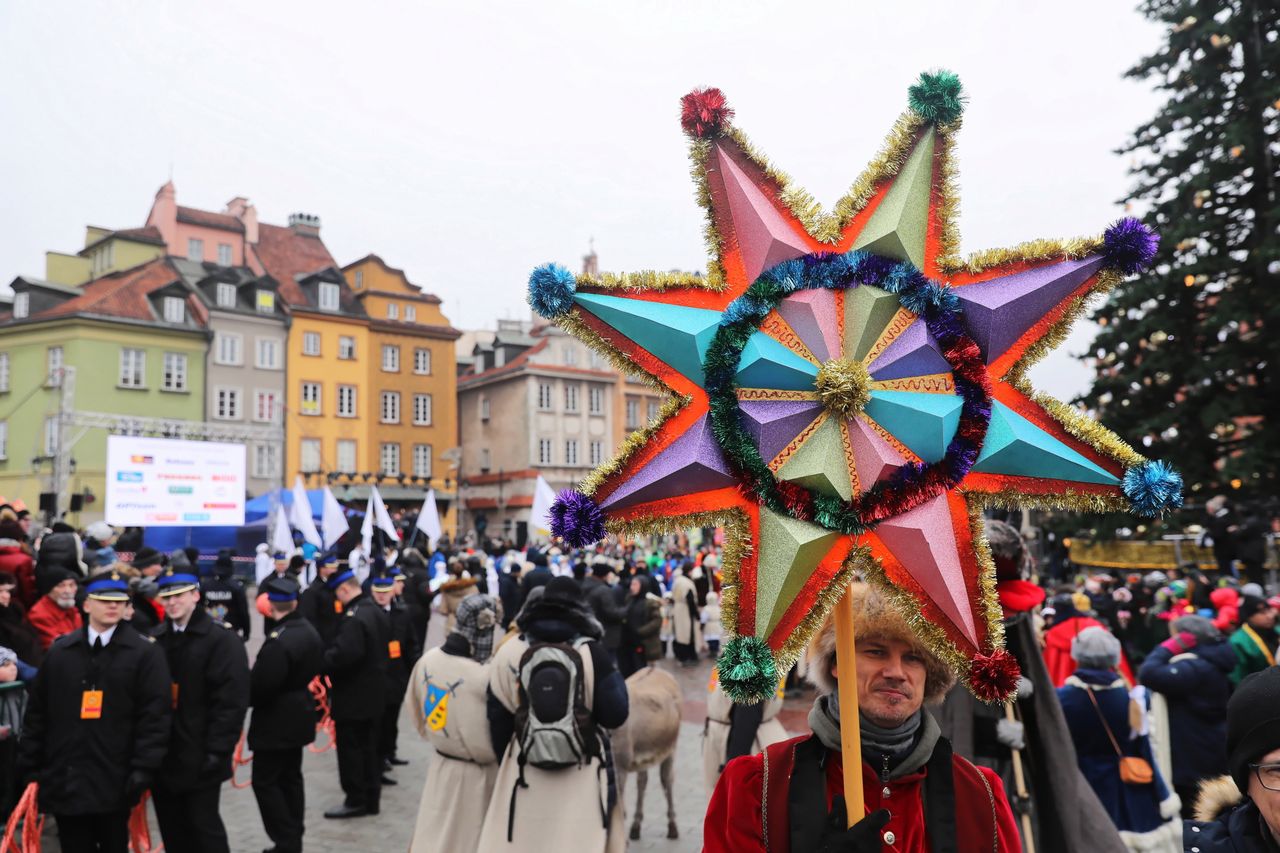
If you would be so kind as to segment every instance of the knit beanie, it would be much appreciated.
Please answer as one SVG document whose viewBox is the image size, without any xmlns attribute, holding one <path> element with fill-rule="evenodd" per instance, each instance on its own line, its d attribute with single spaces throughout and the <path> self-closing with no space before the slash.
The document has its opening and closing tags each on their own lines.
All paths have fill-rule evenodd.
<svg viewBox="0 0 1280 853">
<path fill-rule="evenodd" d="M 1081 667 L 1091 669 L 1113 669 L 1120 660 L 1121 647 L 1119 641 L 1104 628 L 1095 626 L 1084 629 L 1073 640 L 1071 648 L 1071 656 Z"/>
<path fill-rule="evenodd" d="M 1197 615 L 1187 615 L 1175 619 L 1171 625 L 1171 633 L 1175 635 L 1184 632 L 1191 634 L 1198 643 L 1209 642 L 1214 642 L 1222 638 L 1218 629 L 1210 619 Z"/>
<path fill-rule="evenodd" d="M 1248 764 L 1257 762 L 1260 757 L 1280 747 L 1280 667 L 1269 667 L 1244 679 L 1229 700 L 1227 708 L 1227 743 L 1229 772 L 1241 791 L 1247 791 L 1249 772 Z"/>
<path fill-rule="evenodd" d="M 1251 595 L 1244 595 L 1241 600 L 1238 606 L 1239 610 L 1239 619 L 1242 624 L 1261 611 L 1269 607 L 1268 602 L 1262 597 Z"/>
</svg>

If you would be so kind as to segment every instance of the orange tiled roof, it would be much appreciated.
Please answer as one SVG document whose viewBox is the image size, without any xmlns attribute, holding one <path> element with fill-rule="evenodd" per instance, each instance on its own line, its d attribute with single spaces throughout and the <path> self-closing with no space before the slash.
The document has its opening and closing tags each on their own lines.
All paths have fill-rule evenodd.
<svg viewBox="0 0 1280 853">
<path fill-rule="evenodd" d="M 337 265 L 319 236 L 297 234 L 289 227 L 260 224 L 259 229 L 259 241 L 255 248 L 256 253 L 266 272 L 278 282 L 280 296 L 290 305 L 304 306 L 308 303 L 294 276 L 307 275 Z"/>
<path fill-rule="evenodd" d="M 181 222 L 243 233 L 245 229 L 243 223 L 233 215 L 206 211 L 188 207 L 177 206 L 177 220 Z"/>
<path fill-rule="evenodd" d="M 89 282 L 81 287 L 82 294 L 32 316 L 32 320 L 80 314 L 90 314 L 151 322 L 157 319 L 149 301 L 151 293 L 181 278 L 166 258 L 158 258 L 136 267 L 107 275 Z"/>
</svg>

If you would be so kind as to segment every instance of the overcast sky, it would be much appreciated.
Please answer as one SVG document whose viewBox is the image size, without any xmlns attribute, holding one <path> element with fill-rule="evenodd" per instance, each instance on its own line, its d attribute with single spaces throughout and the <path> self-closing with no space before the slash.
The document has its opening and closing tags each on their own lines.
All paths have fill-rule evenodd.
<svg viewBox="0 0 1280 853">
<path fill-rule="evenodd" d="M 157 188 L 173 173 L 180 204 L 218 210 L 235 194 L 250 197 L 264 221 L 282 224 L 294 210 L 320 215 L 324 240 L 341 264 L 373 251 L 439 297 L 455 326 L 491 327 L 496 317 L 526 317 L 525 280 L 531 267 L 552 259 L 576 269 L 593 236 L 603 270 L 705 269 L 706 259 L 678 111 L 678 97 L 699 84 L 723 88 L 743 128 L 766 155 L 829 208 L 862 170 L 905 105 L 906 88 L 921 70 L 943 66 L 959 73 L 971 98 L 958 144 L 963 252 L 1035 239 L 1097 233 L 1119 215 L 1129 185 L 1125 160 L 1112 152 L 1159 103 L 1146 85 L 1121 79 L 1124 69 L 1158 44 L 1161 33 L 1121 0 L 1050 2 L 613 2 L 298 2 L 223 0 L 217 3 L 51 3 L 0 3 L 0 187 L 0 279 L 43 272 L 43 251 L 79 249 L 85 224 L 117 228 L 141 225 Z M 1087 348 L 1092 333 L 1084 329 L 1032 373 L 1037 385 L 1063 398 L 1087 388 L 1090 373 L 1068 355 Z"/>
</svg>

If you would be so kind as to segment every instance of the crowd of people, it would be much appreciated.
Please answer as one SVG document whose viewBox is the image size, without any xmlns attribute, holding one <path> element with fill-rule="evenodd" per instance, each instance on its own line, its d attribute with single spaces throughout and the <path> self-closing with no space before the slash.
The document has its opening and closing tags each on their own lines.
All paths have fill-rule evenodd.
<svg viewBox="0 0 1280 853">
<path fill-rule="evenodd" d="M 398 722 L 404 707 L 437 757 L 425 775 L 412 850 L 616 850 L 626 845 L 610 734 L 629 719 L 628 677 L 667 657 L 677 669 L 715 656 L 720 638 L 721 551 L 711 530 L 698 546 L 681 537 L 659 549 L 610 542 L 587 553 L 505 543 L 420 549 L 384 541 L 335 553 L 255 556 L 256 590 L 237 577 L 234 554 L 219 551 L 204 573 L 199 554 L 128 545 L 105 523 L 80 532 L 61 524 L 35 534 L 24 508 L 0 501 L 0 794 L 6 814 L 31 781 L 66 850 L 126 850 L 128 816 L 148 791 L 167 850 L 220 851 L 235 848 L 219 813 L 221 790 L 241 749 L 252 753 L 252 786 L 273 851 L 301 851 L 306 807 L 302 757 L 329 709 L 343 799 L 324 812 L 333 821 L 379 815 L 383 787 L 399 783 Z M 702 746 L 708 795 L 703 845 L 709 850 L 783 850 L 811 842 L 816 849 L 1179 850 L 1188 837 L 1202 850 L 1275 850 L 1280 820 L 1280 721 L 1277 607 L 1256 573 L 1207 575 L 1196 566 L 1119 576 L 1096 572 L 1042 587 L 1018 531 L 999 522 L 987 522 L 1008 644 L 1022 671 L 1015 698 L 1002 707 L 977 702 L 873 587 L 854 585 L 866 818 L 846 829 L 834 632 L 826 624 L 797 668 L 817 690 L 806 735 L 790 739 L 778 718 L 785 698 L 801 694 L 797 672 L 789 673 L 767 703 L 738 705 L 711 678 Z M 257 610 L 264 639 L 251 664 L 246 649 Z M 430 620 L 443 622 L 444 643 L 426 649 Z"/>
</svg>

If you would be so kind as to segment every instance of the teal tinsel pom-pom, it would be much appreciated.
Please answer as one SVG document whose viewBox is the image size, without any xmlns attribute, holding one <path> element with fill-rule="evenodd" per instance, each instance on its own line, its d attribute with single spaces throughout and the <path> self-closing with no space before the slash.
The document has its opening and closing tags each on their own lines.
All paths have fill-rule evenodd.
<svg viewBox="0 0 1280 853">
<path fill-rule="evenodd" d="M 576 280 L 573 274 L 565 268 L 552 262 L 536 268 L 530 275 L 528 301 L 535 312 L 546 319 L 553 319 L 569 312 L 573 307 L 576 288 Z"/>
<path fill-rule="evenodd" d="M 933 72 L 923 72 L 917 82 L 908 88 L 908 100 L 910 108 L 927 121 L 937 124 L 946 124 L 958 118 L 963 112 L 965 97 L 959 77 L 955 73 L 944 70 Z"/>
<path fill-rule="evenodd" d="M 754 636 L 740 636 L 728 640 L 717 661 L 719 682 L 729 697 L 735 702 L 742 704 L 755 704 L 771 696 L 777 690 L 778 672 L 772 653 L 766 642 Z"/>
<path fill-rule="evenodd" d="M 1122 488 L 1131 505 L 1132 512 L 1138 515 L 1152 517 L 1158 516 L 1168 510 L 1180 508 L 1183 503 L 1183 480 L 1180 474 L 1166 462 L 1152 459 L 1125 471 Z"/>
</svg>

